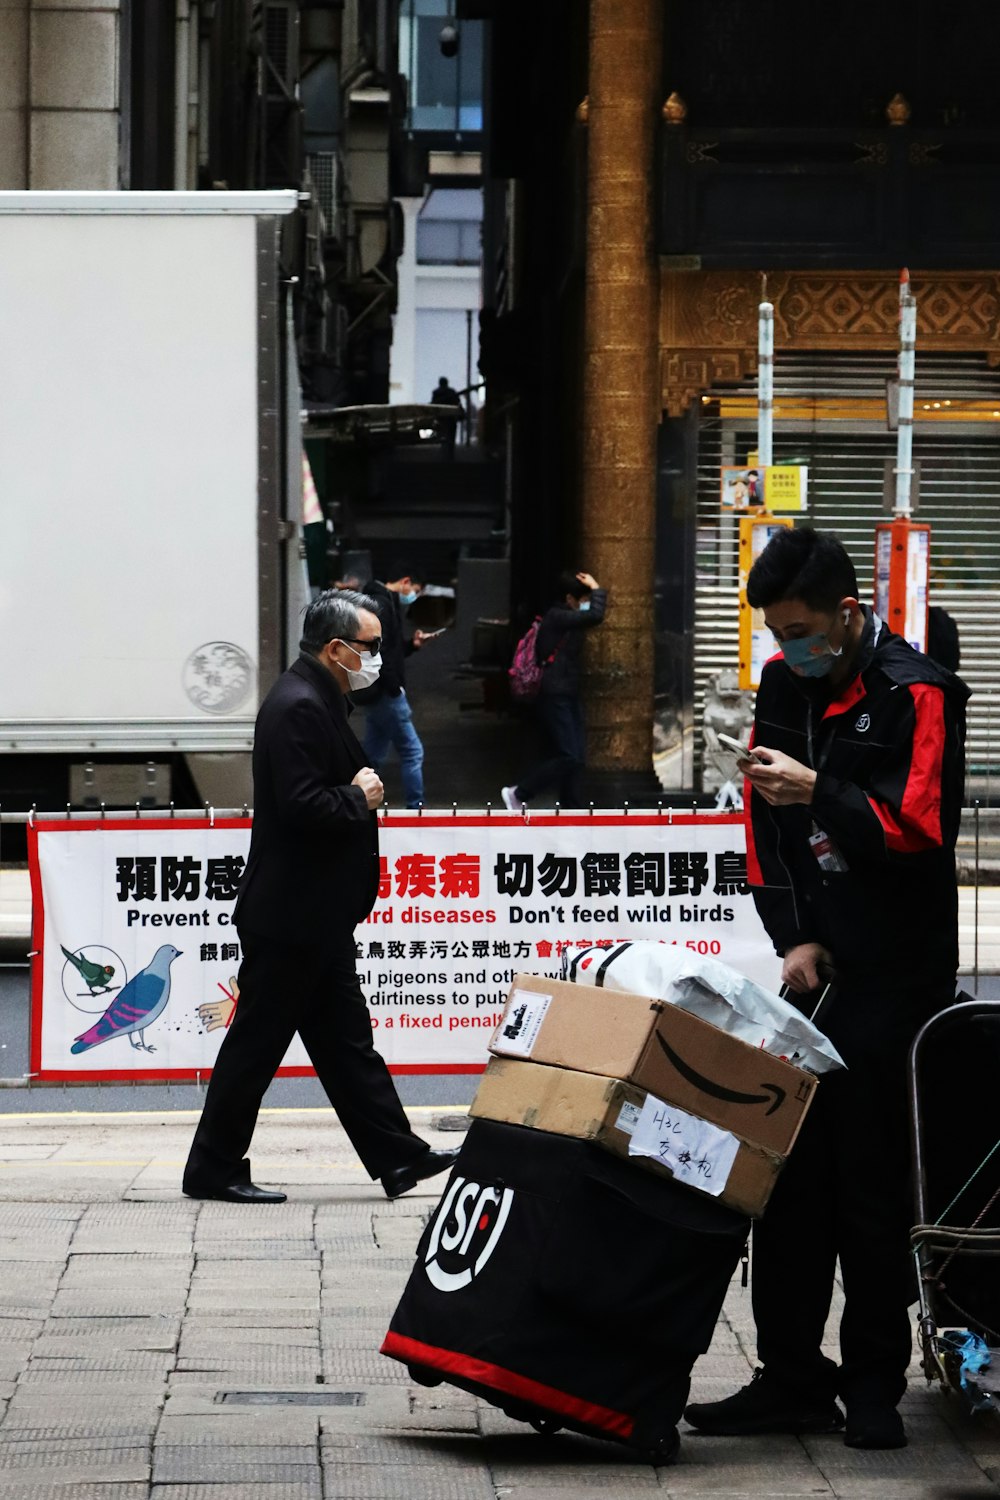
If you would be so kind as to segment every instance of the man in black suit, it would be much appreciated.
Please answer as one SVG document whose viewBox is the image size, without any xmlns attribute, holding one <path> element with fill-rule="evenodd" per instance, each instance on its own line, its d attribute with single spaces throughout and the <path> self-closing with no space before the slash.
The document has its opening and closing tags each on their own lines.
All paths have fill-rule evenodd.
<svg viewBox="0 0 1000 1500">
<path fill-rule="evenodd" d="M 355 926 L 369 914 L 377 897 L 379 874 L 377 809 L 383 798 L 382 784 L 348 725 L 347 691 L 372 684 L 380 670 L 381 624 L 370 598 L 347 589 L 322 593 L 306 610 L 300 656 L 268 693 L 258 715 L 253 756 L 255 811 L 250 850 L 233 917 L 243 946 L 237 1011 L 218 1054 L 204 1108 L 184 1172 L 183 1189 L 187 1196 L 245 1202 L 282 1202 L 286 1195 L 258 1188 L 252 1181 L 247 1153 L 263 1095 L 297 1031 L 325 1090 L 366 1169 L 392 1198 L 450 1166 L 457 1152 L 433 1150 L 412 1132 L 383 1059 L 374 1049 L 370 1019 L 356 972 Z"/>
</svg>

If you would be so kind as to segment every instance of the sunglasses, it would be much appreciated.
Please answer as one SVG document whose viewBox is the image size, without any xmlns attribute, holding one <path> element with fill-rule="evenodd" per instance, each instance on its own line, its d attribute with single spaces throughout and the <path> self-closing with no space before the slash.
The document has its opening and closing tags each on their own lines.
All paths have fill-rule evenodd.
<svg viewBox="0 0 1000 1500">
<path fill-rule="evenodd" d="M 369 652 L 374 657 L 380 653 L 382 645 L 382 637 L 378 637 L 368 640 L 362 640 L 355 638 L 342 638 L 345 643 L 352 644 L 361 647 Z"/>
</svg>

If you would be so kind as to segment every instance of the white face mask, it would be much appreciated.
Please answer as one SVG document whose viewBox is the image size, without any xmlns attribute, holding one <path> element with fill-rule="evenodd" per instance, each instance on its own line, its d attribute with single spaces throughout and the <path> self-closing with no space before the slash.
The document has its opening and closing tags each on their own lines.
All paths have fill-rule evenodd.
<svg viewBox="0 0 1000 1500">
<path fill-rule="evenodd" d="M 344 668 L 348 679 L 349 689 L 353 691 L 365 688 L 374 684 L 381 672 L 382 660 L 380 652 L 373 657 L 367 652 L 363 654 L 349 647 L 359 659 L 359 668 L 355 670 Z"/>
</svg>

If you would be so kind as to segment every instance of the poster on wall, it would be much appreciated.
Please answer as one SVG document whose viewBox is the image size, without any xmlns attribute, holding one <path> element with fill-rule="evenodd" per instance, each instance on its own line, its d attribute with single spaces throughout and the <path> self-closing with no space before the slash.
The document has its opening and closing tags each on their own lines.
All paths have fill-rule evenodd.
<svg viewBox="0 0 1000 1500">
<path fill-rule="evenodd" d="M 780 969 L 748 894 L 743 820 L 733 815 L 664 814 L 565 816 L 391 814 L 380 819 L 380 894 L 371 916 L 356 929 L 358 968 L 379 1049 L 394 1072 L 479 1072 L 515 973 L 557 974 L 567 951 L 628 938 L 661 941 L 718 959 L 774 988 Z M 49 1081 L 188 1080 L 207 1076 L 239 1001 L 240 940 L 231 916 L 249 845 L 250 821 L 169 820 L 43 821 L 32 825 L 29 842 L 33 901 L 32 1074 Z M 283 1062 L 285 1075 L 312 1071 L 297 1037 Z"/>
</svg>

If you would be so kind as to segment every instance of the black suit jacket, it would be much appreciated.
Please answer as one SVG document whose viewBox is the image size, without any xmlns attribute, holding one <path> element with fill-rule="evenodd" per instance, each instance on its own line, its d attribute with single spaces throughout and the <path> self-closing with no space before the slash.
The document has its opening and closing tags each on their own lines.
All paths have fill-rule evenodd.
<svg viewBox="0 0 1000 1500">
<path fill-rule="evenodd" d="M 239 928 L 295 945 L 320 942 L 328 930 L 352 928 L 369 914 L 377 896 L 379 871 L 377 814 L 368 810 L 363 791 L 350 783 L 366 762 L 362 746 L 349 727 L 346 700 L 329 672 L 312 658 L 304 654 L 274 683 L 257 716 L 253 756 L 254 818 L 249 857 L 237 898 L 234 920 Z"/>
</svg>

